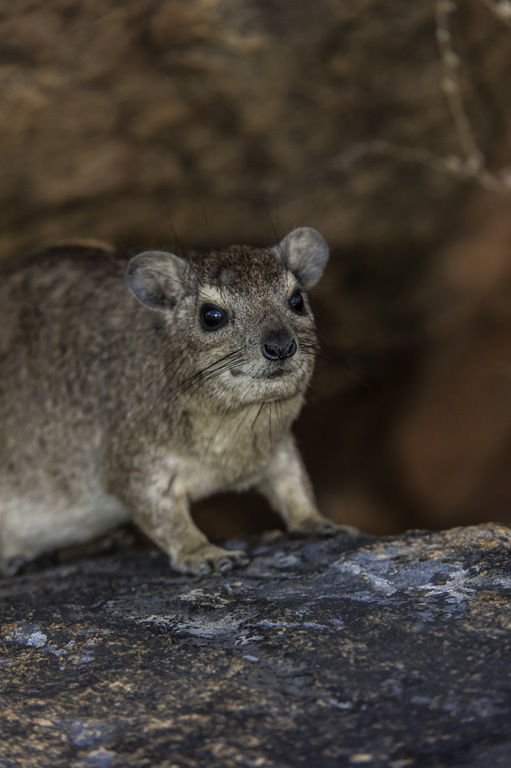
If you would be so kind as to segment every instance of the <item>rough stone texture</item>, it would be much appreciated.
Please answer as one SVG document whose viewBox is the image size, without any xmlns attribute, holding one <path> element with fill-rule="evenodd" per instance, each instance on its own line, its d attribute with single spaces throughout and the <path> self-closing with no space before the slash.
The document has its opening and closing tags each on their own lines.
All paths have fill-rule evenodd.
<svg viewBox="0 0 511 768">
<path fill-rule="evenodd" d="M 1 672 L 0 768 L 89 768 L 231 766 L 280 768 L 303 765 L 318 768 L 365 765 L 375 768 L 508 768 L 511 758 L 511 531 L 503 526 L 490 525 L 435 533 L 416 531 L 399 537 L 295 541 L 271 534 L 249 543 L 253 560 L 245 570 L 200 581 L 170 574 L 164 557 L 155 552 L 125 551 L 57 566 L 1 582 L 0 668 Z"/>
</svg>

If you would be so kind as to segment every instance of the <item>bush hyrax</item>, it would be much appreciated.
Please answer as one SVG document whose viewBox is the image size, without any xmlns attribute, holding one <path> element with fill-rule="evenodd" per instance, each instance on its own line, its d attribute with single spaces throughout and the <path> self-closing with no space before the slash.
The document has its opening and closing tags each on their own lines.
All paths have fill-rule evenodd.
<svg viewBox="0 0 511 768">
<path fill-rule="evenodd" d="M 187 574 L 226 571 L 247 561 L 244 553 L 213 546 L 190 519 L 189 503 L 218 491 L 258 488 L 269 500 L 290 531 L 323 534 L 337 529 L 317 511 L 308 477 L 297 452 L 290 428 L 302 405 L 312 372 L 316 344 L 313 321 L 306 294 L 320 277 L 329 254 L 325 241 L 314 229 L 300 227 L 271 249 L 238 246 L 184 258 L 165 252 L 145 252 L 131 258 L 108 248 L 65 246 L 51 249 L 24 263 L 3 267 L 0 291 L 0 567 L 4 573 L 14 572 L 19 563 L 60 547 L 89 540 L 114 525 L 131 519 L 169 556 L 172 567 Z"/>
</svg>

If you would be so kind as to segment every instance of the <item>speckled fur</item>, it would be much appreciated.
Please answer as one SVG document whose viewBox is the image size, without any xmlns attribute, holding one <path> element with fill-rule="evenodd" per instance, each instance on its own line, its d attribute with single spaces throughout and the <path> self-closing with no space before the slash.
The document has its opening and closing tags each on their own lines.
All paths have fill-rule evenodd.
<svg viewBox="0 0 511 768">
<path fill-rule="evenodd" d="M 170 254 L 150 253 L 134 258 L 107 248 L 59 246 L 25 263 L 4 267 L 0 287 L 0 567 L 7 574 L 20 562 L 67 544 L 86 541 L 130 517 L 169 555 L 173 567 L 183 572 L 225 571 L 245 561 L 244 553 L 214 547 L 190 520 L 189 503 L 220 490 L 256 487 L 265 493 L 290 530 L 317 533 L 333 531 L 333 526 L 318 513 L 309 483 L 289 429 L 300 409 L 313 368 L 314 326 L 305 294 L 306 313 L 298 316 L 287 304 L 293 291 L 310 287 L 319 278 L 328 254 L 323 238 L 313 230 L 302 227 L 273 249 L 237 246 L 184 260 Z M 268 332 L 284 329 L 297 340 L 297 354 L 282 360 L 267 360 L 260 351 Z M 230 319 L 226 327 L 208 333 L 199 324 L 199 309 L 206 301 L 226 309 Z M 125 274 L 134 274 L 135 294 L 142 274 L 147 275 L 162 305 L 148 307 L 127 288 Z"/>
</svg>

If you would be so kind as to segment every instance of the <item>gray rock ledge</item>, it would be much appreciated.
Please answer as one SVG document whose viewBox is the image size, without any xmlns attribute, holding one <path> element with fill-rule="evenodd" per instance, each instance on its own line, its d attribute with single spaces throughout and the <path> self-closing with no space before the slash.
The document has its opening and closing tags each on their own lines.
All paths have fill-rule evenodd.
<svg viewBox="0 0 511 768">
<path fill-rule="evenodd" d="M 229 542 L 229 546 L 247 545 L 253 558 L 249 566 L 226 577 L 192 579 L 171 574 L 164 556 L 153 551 L 121 551 L 0 581 L 0 768 L 192 768 L 257 768 L 365 766 L 392 768 L 455 766 L 462 768 L 508 768 L 511 763 L 511 529 L 496 524 L 434 532 L 414 531 L 398 537 L 298 541 L 274 533 L 246 542 Z"/>
</svg>

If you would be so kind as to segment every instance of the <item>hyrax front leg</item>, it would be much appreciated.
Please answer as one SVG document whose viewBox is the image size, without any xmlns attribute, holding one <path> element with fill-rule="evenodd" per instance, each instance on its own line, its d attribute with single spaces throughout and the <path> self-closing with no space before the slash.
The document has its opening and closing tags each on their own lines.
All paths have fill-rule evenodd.
<svg viewBox="0 0 511 768">
<path fill-rule="evenodd" d="M 262 481 L 258 485 L 259 490 L 266 496 L 274 510 L 278 512 L 283 519 L 289 531 L 297 535 L 316 535 L 331 536 L 341 532 L 351 536 L 359 532 L 353 526 L 339 526 L 326 518 L 318 511 L 312 489 L 311 483 L 294 442 L 293 438 L 290 436 L 279 444 L 269 463 Z"/>
<path fill-rule="evenodd" d="M 206 537 L 197 527 L 191 518 L 187 495 L 174 487 L 175 483 L 167 478 L 162 484 L 162 478 L 149 475 L 142 482 L 138 481 L 136 487 L 131 481 L 129 493 L 125 497 L 125 503 L 129 508 L 133 521 L 164 551 L 169 555 L 171 567 L 182 573 L 196 575 L 206 575 L 212 572 L 228 573 L 235 566 L 247 565 L 248 561 L 246 554 L 239 550 L 228 550 L 211 544 Z"/>
</svg>

